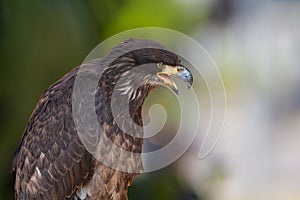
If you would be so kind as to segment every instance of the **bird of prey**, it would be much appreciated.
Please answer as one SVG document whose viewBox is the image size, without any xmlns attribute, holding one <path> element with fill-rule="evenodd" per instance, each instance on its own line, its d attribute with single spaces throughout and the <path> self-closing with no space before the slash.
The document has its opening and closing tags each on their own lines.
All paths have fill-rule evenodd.
<svg viewBox="0 0 300 200">
<path fill-rule="evenodd" d="M 175 93 L 179 93 L 175 83 L 170 77 L 176 76 L 191 86 L 193 81 L 192 73 L 183 65 L 178 55 L 168 50 L 159 43 L 149 40 L 130 38 L 113 47 L 106 57 L 92 60 L 72 70 L 52 85 L 43 93 L 30 117 L 14 156 L 12 164 L 12 171 L 15 171 L 15 199 L 90 199 L 126 200 L 128 188 L 135 176 L 139 174 L 136 170 L 126 172 L 107 165 L 96 158 L 94 154 L 88 151 L 82 140 L 79 136 L 76 121 L 73 116 L 72 95 L 76 78 L 80 69 L 84 70 L 91 66 L 96 70 L 87 70 L 89 75 L 97 77 L 97 70 L 105 66 L 93 92 L 96 117 L 98 124 L 102 128 L 104 135 L 114 146 L 126 151 L 138 154 L 142 152 L 143 136 L 142 129 L 133 129 L 136 135 L 127 133 L 122 126 L 122 115 L 130 116 L 132 122 L 142 127 L 142 106 L 145 99 L 150 92 L 161 85 L 171 88 Z M 128 109 L 127 113 L 113 114 L 112 99 L 115 90 L 120 91 L 116 99 L 125 99 Z M 94 151 L 105 159 L 113 158 L 111 164 L 118 163 L 121 158 L 117 155 L 113 155 L 112 148 L 102 148 L 104 144 L 99 144 Z M 127 157 L 125 161 L 129 160 L 131 168 L 143 170 L 141 157 L 130 161 L 131 157 Z M 88 124 L 90 118 L 84 114 L 78 118 Z M 82 103 L 90 100 L 86 98 L 78 101 Z M 116 123 L 116 118 L 120 115 L 120 123 Z M 133 85 L 138 83 L 138 87 L 134 88 Z M 117 106 L 121 106 L 122 102 L 118 102 Z M 88 132 L 93 132 L 93 127 Z M 139 67 L 140 70 L 133 70 Z"/>
</svg>

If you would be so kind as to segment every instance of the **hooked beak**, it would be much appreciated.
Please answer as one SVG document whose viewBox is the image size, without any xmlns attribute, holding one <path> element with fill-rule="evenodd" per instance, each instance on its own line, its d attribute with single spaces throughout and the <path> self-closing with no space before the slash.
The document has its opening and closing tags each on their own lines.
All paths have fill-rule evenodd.
<svg viewBox="0 0 300 200">
<path fill-rule="evenodd" d="M 162 71 L 157 73 L 157 75 L 164 84 L 168 86 L 177 94 L 179 94 L 179 92 L 177 87 L 175 83 L 170 77 L 171 76 L 175 76 L 187 83 L 188 90 L 192 85 L 193 81 L 193 77 L 191 73 L 188 69 L 181 65 L 175 66 L 165 65 L 159 64 L 159 66 L 157 67 L 161 68 Z"/>
</svg>

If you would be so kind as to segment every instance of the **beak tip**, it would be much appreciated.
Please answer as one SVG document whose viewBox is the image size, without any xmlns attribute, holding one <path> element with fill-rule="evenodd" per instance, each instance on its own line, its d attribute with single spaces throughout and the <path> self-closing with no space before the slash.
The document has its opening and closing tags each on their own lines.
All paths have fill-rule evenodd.
<svg viewBox="0 0 300 200">
<path fill-rule="evenodd" d="M 175 87 L 172 87 L 173 92 L 177 94 L 175 95 L 179 95 L 179 91 L 176 85 L 173 86 Z"/>
<path fill-rule="evenodd" d="M 187 88 L 190 89 L 192 85 L 193 81 L 193 77 L 190 71 L 186 68 L 182 66 L 179 66 L 181 70 L 178 74 L 177 72 L 177 77 L 181 79 L 182 80 L 187 83 Z"/>
</svg>

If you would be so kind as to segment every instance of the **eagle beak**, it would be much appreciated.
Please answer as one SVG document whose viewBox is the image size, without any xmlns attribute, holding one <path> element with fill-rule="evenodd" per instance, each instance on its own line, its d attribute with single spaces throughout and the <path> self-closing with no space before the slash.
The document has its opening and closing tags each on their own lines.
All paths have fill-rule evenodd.
<svg viewBox="0 0 300 200">
<path fill-rule="evenodd" d="M 162 71 L 157 73 L 157 75 L 164 84 L 168 86 L 177 94 L 179 94 L 179 92 L 177 87 L 175 83 L 170 77 L 171 76 L 175 76 L 187 83 L 188 90 L 192 85 L 193 81 L 193 77 L 191 73 L 188 69 L 181 65 L 175 66 L 165 65 L 159 64 L 159 66 L 157 67 L 161 68 Z"/>
</svg>

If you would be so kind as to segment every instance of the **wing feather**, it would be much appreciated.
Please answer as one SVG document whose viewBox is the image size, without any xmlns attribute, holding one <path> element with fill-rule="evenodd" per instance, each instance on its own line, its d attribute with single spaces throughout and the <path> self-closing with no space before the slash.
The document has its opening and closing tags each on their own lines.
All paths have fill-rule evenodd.
<svg viewBox="0 0 300 200">
<path fill-rule="evenodd" d="M 91 154 L 88 153 L 82 144 L 77 134 L 72 116 L 72 108 L 71 103 L 72 87 L 77 70 L 73 70 L 48 89 L 41 97 L 36 107 L 31 116 L 24 132 L 12 164 L 12 170 L 16 172 L 15 192 L 16 199 L 61 199 L 70 198 L 74 195 L 75 191 L 87 182 L 93 173 L 94 167 L 94 160 Z"/>
</svg>

